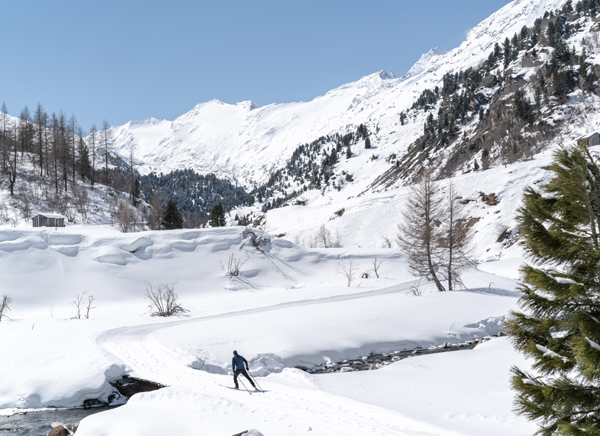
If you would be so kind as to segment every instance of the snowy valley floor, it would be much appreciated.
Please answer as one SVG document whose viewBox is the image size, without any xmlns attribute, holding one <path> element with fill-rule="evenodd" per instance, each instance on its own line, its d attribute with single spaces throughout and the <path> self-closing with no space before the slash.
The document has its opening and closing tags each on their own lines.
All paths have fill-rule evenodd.
<svg viewBox="0 0 600 436">
<path fill-rule="evenodd" d="M 5 415 L 19 408 L 76 407 L 91 397 L 106 400 L 113 390 L 108 382 L 126 374 L 167 385 L 162 390 L 136 395 L 124 406 L 83 419 L 77 435 L 232 435 L 252 428 L 266 436 L 311 434 L 316 435 L 529 435 L 536 427 L 512 413 L 512 396 L 508 380 L 511 365 L 527 365 L 504 338 L 495 338 L 470 350 L 405 359 L 375 371 L 313 375 L 293 368 L 364 356 L 373 353 L 434 346 L 488 336 L 498 332 L 502 318 L 517 305 L 514 277 L 518 261 L 490 262 L 465 274 L 466 290 L 438 294 L 422 284 L 423 295 L 414 297 L 410 288 L 418 282 L 407 272 L 406 259 L 395 249 L 306 249 L 274 237 L 262 253 L 243 242 L 242 229 L 234 228 L 122 234 L 107 226 L 72 227 L 64 229 L 3 229 L 0 233 L 0 273 L 4 279 L 0 292 L 13 295 L 11 321 L 0 323 L 0 344 L 5 352 L 0 360 L 0 408 Z M 190 311 L 184 315 L 167 319 L 151 317 L 145 293 L 147 284 L 174 283 L 182 305 Z M 231 386 L 231 354 L 235 348 L 250 361 L 252 372 L 266 393 L 228 390 L 219 385 Z M 375 256 L 382 261 L 380 279 L 359 279 L 349 288 L 337 269 L 351 259 L 361 273 L 367 270 Z M 85 291 L 96 299 L 89 319 L 75 319 L 74 295 Z M 222 270 L 231 255 L 246 261 L 240 277 L 228 278 Z"/>
</svg>

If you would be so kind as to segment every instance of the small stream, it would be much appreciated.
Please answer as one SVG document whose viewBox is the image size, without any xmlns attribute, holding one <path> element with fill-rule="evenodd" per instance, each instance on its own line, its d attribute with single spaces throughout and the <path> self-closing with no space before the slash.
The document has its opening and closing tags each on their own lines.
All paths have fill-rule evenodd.
<svg viewBox="0 0 600 436">
<path fill-rule="evenodd" d="M 432 354 L 455 351 L 466 350 L 472 350 L 478 345 L 489 340 L 493 337 L 504 336 L 505 332 L 501 332 L 497 335 L 464 342 L 451 344 L 447 342 L 439 346 L 432 346 L 427 349 L 418 348 L 411 350 L 395 351 L 387 353 L 375 354 L 373 353 L 358 359 L 349 359 L 339 362 L 328 362 L 312 368 L 296 367 L 312 374 L 323 374 L 339 372 L 347 372 L 371 370 L 375 370 L 381 368 L 394 362 L 409 358 Z"/>
<path fill-rule="evenodd" d="M 9 416 L 0 416 L 0 436 L 46 436 L 52 429 L 51 424 L 54 422 L 60 422 L 66 424 L 77 424 L 84 418 L 90 415 L 115 408 L 107 406 L 84 409 L 59 409 L 20 413 Z"/>
</svg>

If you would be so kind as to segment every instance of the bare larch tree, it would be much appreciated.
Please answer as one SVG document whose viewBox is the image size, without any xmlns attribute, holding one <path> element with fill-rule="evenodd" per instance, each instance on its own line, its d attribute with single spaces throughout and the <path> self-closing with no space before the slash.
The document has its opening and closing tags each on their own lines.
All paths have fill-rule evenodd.
<svg viewBox="0 0 600 436">
<path fill-rule="evenodd" d="M 397 242 L 400 248 L 409 256 L 409 267 L 414 276 L 425 277 L 429 280 L 434 282 L 438 291 L 446 290 L 438 276 L 440 264 L 444 257 L 440 241 L 443 236 L 443 229 L 441 225 L 444 215 L 443 200 L 430 172 L 426 172 L 419 183 L 410 187 L 408 201 L 402 213 L 403 222 L 398 225 L 399 232 L 397 236 Z"/>
<path fill-rule="evenodd" d="M 460 272 L 470 265 L 470 263 L 467 257 L 471 242 L 473 233 L 468 224 L 468 220 L 464 211 L 464 206 L 460 202 L 461 197 L 459 197 L 452 181 L 450 181 L 447 187 L 447 208 L 447 215 L 443 225 L 443 230 L 444 234 L 440 242 L 444 256 L 444 273 L 447 284 L 447 289 L 452 290 L 464 285 L 460 279 Z"/>
</svg>

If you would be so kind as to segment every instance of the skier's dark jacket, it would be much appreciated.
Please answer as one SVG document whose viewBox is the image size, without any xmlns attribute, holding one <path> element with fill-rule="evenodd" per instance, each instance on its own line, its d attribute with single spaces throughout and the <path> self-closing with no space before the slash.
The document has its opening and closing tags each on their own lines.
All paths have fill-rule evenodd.
<svg viewBox="0 0 600 436">
<path fill-rule="evenodd" d="M 235 355 L 232 359 L 232 367 L 233 371 L 240 370 L 244 370 L 248 367 L 248 363 L 246 359 L 243 356 L 239 355 Z"/>
</svg>

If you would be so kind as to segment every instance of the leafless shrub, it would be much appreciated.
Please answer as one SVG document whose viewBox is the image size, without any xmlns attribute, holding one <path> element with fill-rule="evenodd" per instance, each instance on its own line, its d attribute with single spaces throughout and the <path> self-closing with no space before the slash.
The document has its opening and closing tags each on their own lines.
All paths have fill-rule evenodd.
<svg viewBox="0 0 600 436">
<path fill-rule="evenodd" d="M 8 295 L 6 294 L 5 293 L 0 301 L 0 322 L 5 318 L 10 320 L 10 319 L 6 314 L 7 312 L 11 310 L 10 307 L 10 303 L 12 302 L 12 298 Z"/>
<path fill-rule="evenodd" d="M 27 221 L 32 215 L 33 210 L 32 209 L 32 204 L 30 199 L 26 192 L 23 192 L 23 190 L 20 190 L 17 196 L 18 200 L 14 206 L 21 212 L 22 216 Z"/>
<path fill-rule="evenodd" d="M 416 285 L 411 285 L 410 289 L 413 296 L 421 296 L 422 294 L 422 293 L 419 287 L 420 286 L 420 282 Z"/>
<path fill-rule="evenodd" d="M 90 208 L 90 200 L 88 194 L 87 187 L 83 186 L 72 185 L 71 189 L 73 194 L 73 198 L 76 211 L 80 214 L 83 222 L 87 222 Z"/>
<path fill-rule="evenodd" d="M 336 232 L 334 238 L 331 242 L 331 247 L 334 248 L 341 248 L 342 246 L 342 241 L 339 229 L 336 229 Z"/>
<path fill-rule="evenodd" d="M 383 248 L 392 248 L 392 241 L 389 237 L 385 236 L 383 236 Z"/>
<path fill-rule="evenodd" d="M 75 296 L 75 300 L 70 303 L 75 306 L 76 310 L 76 315 L 71 319 L 80 319 L 81 317 L 81 310 L 83 302 L 83 294 L 78 294 Z"/>
<path fill-rule="evenodd" d="M 379 277 L 380 279 L 379 271 L 382 261 L 380 261 L 376 258 L 374 258 L 372 262 L 373 266 L 372 270 L 378 279 Z"/>
<path fill-rule="evenodd" d="M 60 195 L 56 194 L 53 200 L 55 207 L 58 212 L 66 217 L 68 222 L 74 222 L 76 217 L 77 212 L 73 204 L 71 196 L 65 192 Z"/>
<path fill-rule="evenodd" d="M 181 313 L 189 312 L 179 304 L 177 295 L 175 292 L 175 283 L 160 285 L 155 291 L 150 283 L 146 283 L 146 297 L 152 302 L 149 306 L 151 311 L 151 316 L 169 317 Z"/>
<path fill-rule="evenodd" d="M 148 227 L 152 230 L 160 230 L 160 225 L 163 209 L 161 205 L 163 197 L 162 193 L 159 188 L 157 191 L 150 196 L 149 207 L 148 212 L 146 218 Z"/>
<path fill-rule="evenodd" d="M 70 204 L 67 208 L 64 214 L 67 219 L 68 222 L 73 223 L 76 221 L 77 214 L 77 210 L 73 205 L 71 200 Z"/>
<path fill-rule="evenodd" d="M 8 214 L 9 212 L 9 217 L 8 221 L 12 227 L 16 227 L 20 224 L 21 220 L 21 216 L 17 207 L 18 206 L 12 201 L 10 207 L 11 205 L 12 211 L 9 207 Z"/>
<path fill-rule="evenodd" d="M 326 227 L 323 223 L 319 228 L 317 235 L 318 241 L 319 239 L 323 248 L 330 248 L 331 246 L 331 233 Z"/>
<path fill-rule="evenodd" d="M 260 251 L 263 251 L 261 246 L 265 245 L 268 241 L 268 236 L 263 227 L 255 228 L 246 227 L 242 234 L 242 235 L 245 240 L 241 247 L 242 248 L 248 243 L 249 243 Z"/>
<path fill-rule="evenodd" d="M 0 204 L 0 222 L 2 222 L 4 223 L 9 221 L 9 210 L 6 204 Z"/>
<path fill-rule="evenodd" d="M 225 267 L 221 262 L 221 267 L 224 273 L 229 277 L 238 277 L 241 271 L 241 267 L 246 263 L 248 259 L 243 261 L 237 257 L 232 253 L 229 257 L 227 267 Z"/>
<path fill-rule="evenodd" d="M 352 282 L 353 282 L 357 271 L 352 259 L 350 259 L 348 263 L 342 262 L 339 266 L 337 270 L 338 273 L 346 277 L 347 281 L 347 286 L 350 287 Z"/>
<path fill-rule="evenodd" d="M 312 244 L 311 248 L 316 248 L 320 246 L 323 248 L 338 248 L 342 247 L 342 239 L 338 228 L 334 236 L 330 230 L 326 228 L 325 224 L 322 224 L 316 234 L 312 236 Z"/>
<path fill-rule="evenodd" d="M 305 245 L 309 248 L 318 248 L 318 239 L 316 234 L 314 234 L 308 236 L 308 241 Z"/>
<path fill-rule="evenodd" d="M 92 306 L 94 299 L 93 295 L 88 295 L 88 302 L 86 307 L 85 304 L 85 297 L 88 291 L 84 291 L 84 292 L 76 295 L 74 301 L 70 302 L 76 307 L 76 315 L 71 319 L 81 319 L 82 310 L 86 309 L 86 313 L 84 315 L 86 319 L 89 319 L 90 310 L 96 308 L 96 306 Z"/>
<path fill-rule="evenodd" d="M 89 319 L 90 315 L 90 310 L 94 309 L 98 306 L 92 306 L 93 300 L 94 302 L 94 297 L 91 295 L 89 295 L 88 298 L 88 305 L 87 303 L 85 318 L 88 319 Z"/>
<path fill-rule="evenodd" d="M 115 218 L 117 222 L 120 229 L 123 233 L 135 231 L 136 212 L 134 207 L 123 200 L 119 205 L 115 214 Z"/>
</svg>

